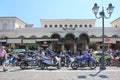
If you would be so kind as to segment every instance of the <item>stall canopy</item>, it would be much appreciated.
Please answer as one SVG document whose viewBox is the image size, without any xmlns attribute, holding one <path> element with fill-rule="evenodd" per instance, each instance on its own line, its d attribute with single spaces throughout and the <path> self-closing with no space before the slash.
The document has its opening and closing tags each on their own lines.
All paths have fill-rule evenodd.
<svg viewBox="0 0 120 80">
<path fill-rule="evenodd" d="M 58 41 L 58 39 L 38 39 L 35 41 Z"/>
<path fill-rule="evenodd" d="M 21 39 L 7 39 L 7 43 L 21 43 Z"/>
<path fill-rule="evenodd" d="M 33 39 L 23 39 L 23 43 L 35 43 L 37 42 Z"/>
</svg>

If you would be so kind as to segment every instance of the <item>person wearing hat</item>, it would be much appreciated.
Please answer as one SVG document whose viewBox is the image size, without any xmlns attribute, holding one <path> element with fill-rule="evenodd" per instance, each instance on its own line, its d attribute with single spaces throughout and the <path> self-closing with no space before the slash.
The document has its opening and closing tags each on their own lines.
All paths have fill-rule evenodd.
<svg viewBox="0 0 120 80">
<path fill-rule="evenodd" d="M 1 46 L 0 51 L 0 63 L 3 67 L 3 71 L 7 71 L 8 69 L 7 70 L 5 63 L 7 62 L 5 62 L 7 59 L 7 54 L 5 48 L 5 46 Z"/>
</svg>

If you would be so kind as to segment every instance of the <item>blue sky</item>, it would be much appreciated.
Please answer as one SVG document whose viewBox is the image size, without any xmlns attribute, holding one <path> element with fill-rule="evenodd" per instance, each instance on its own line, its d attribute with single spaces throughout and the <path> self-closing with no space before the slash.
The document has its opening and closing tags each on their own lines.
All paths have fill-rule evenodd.
<svg viewBox="0 0 120 80">
<path fill-rule="evenodd" d="M 107 8 L 109 3 L 112 3 L 115 8 L 113 13 L 110 19 L 105 19 L 105 26 L 108 27 L 111 25 L 109 23 L 113 20 L 114 20 L 119 17 L 120 17 L 120 0 L 0 0 L 0 16 L 15 16 L 26 22 L 30 24 L 34 24 L 35 27 L 40 27 L 40 19 L 96 19 L 92 11 L 92 7 L 94 6 L 94 3 L 97 3 L 100 7 L 99 11 L 103 10 L 100 8 L 104 7 L 105 9 Z M 96 26 L 100 27 L 101 25 L 101 19 L 97 19 L 96 24 Z M 107 13 L 106 14 L 107 16 Z"/>
</svg>

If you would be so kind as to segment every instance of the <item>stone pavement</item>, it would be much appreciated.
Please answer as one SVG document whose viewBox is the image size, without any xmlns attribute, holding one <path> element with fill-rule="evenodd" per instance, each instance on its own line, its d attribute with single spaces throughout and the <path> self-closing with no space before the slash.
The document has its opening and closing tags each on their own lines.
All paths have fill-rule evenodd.
<svg viewBox="0 0 120 80">
<path fill-rule="evenodd" d="M 73 70 L 70 68 L 63 68 L 59 70 L 58 70 L 55 68 L 53 68 L 51 67 L 46 70 L 40 70 L 39 68 L 24 70 L 22 70 L 18 67 L 9 67 L 9 71 L 5 72 L 2 71 L 1 66 L 0 69 L 0 80 L 120 80 L 120 66 L 119 68 L 115 67 L 106 67 L 106 70 L 99 70 L 99 68 L 98 66 L 95 70 L 91 70 L 88 68 L 81 68 L 77 70 Z"/>
</svg>

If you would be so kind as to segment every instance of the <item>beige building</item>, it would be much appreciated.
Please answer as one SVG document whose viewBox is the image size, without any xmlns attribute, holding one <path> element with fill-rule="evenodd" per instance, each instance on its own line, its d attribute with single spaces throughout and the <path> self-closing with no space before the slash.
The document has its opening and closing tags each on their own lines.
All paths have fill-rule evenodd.
<svg viewBox="0 0 120 80">
<path fill-rule="evenodd" d="M 114 20 L 110 23 L 112 27 L 120 27 L 120 17 Z"/>
<path fill-rule="evenodd" d="M 59 48 L 65 49 L 63 48 L 70 49 L 75 49 L 79 50 L 79 49 L 83 50 L 84 49 L 93 48 L 100 49 L 102 46 L 102 28 L 100 27 L 96 27 L 95 24 L 96 19 L 42 19 L 40 20 L 41 24 L 41 26 L 39 27 L 34 27 L 33 24 L 28 24 L 16 17 L 0 17 L 0 38 L 1 45 L 7 45 L 10 47 L 17 48 L 34 49 L 38 49 L 41 47 L 49 47 L 53 49 L 61 49 Z M 120 24 L 119 22 L 120 18 L 117 19 L 111 22 L 111 26 L 113 27 L 105 27 L 105 36 L 104 34 L 105 40 L 105 48 L 110 47 L 114 49 L 116 49 L 120 48 Z M 96 47 L 93 46 L 95 45 Z"/>
</svg>

